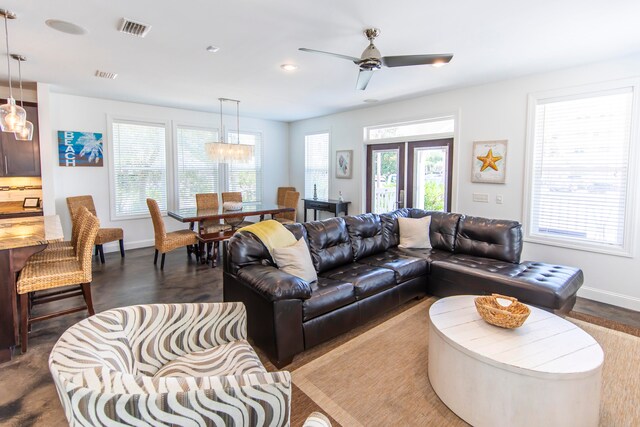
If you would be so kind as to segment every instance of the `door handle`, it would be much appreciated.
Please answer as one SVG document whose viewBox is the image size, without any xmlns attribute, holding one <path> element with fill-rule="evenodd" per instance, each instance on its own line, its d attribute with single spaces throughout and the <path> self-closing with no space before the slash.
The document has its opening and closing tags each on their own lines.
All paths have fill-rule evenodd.
<svg viewBox="0 0 640 427">
<path fill-rule="evenodd" d="M 8 175 L 8 162 L 6 154 L 4 157 L 5 174 L 6 175 Z"/>
</svg>

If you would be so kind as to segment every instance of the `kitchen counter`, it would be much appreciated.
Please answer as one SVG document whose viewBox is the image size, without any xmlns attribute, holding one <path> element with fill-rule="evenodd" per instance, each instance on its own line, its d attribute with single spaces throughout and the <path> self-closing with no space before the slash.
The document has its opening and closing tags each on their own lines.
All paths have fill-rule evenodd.
<svg viewBox="0 0 640 427">
<path fill-rule="evenodd" d="M 40 245 L 63 240 L 63 232 L 59 217 L 57 216 L 51 216 L 31 218 L 22 218 L 0 219 L 0 250 Z"/>
<path fill-rule="evenodd" d="M 13 202 L 0 202 L 0 218 L 8 218 L 25 217 L 42 216 L 43 214 L 42 208 L 23 208 L 23 201 L 17 201 Z"/>
</svg>

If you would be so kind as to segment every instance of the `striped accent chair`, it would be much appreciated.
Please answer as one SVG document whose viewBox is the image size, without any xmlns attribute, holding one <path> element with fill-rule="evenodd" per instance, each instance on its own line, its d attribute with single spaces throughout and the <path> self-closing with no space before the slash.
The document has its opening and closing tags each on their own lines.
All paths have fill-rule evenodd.
<svg viewBox="0 0 640 427">
<path fill-rule="evenodd" d="M 243 303 L 230 303 L 141 305 L 108 310 L 84 320 L 69 328 L 56 343 L 49 357 L 49 365 L 68 423 L 73 426 L 139 425 L 262 426 L 288 426 L 290 422 L 291 378 L 287 371 L 268 373 L 246 339 L 246 312 Z"/>
</svg>

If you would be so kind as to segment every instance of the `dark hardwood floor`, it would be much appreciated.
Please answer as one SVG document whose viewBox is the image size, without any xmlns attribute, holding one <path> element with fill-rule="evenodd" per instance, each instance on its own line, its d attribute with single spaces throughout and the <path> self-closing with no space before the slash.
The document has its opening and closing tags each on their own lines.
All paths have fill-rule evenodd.
<svg viewBox="0 0 640 427">
<path fill-rule="evenodd" d="M 196 263 L 194 256 L 187 258 L 186 250 L 177 250 L 167 254 L 164 271 L 153 265 L 153 248 L 128 250 L 125 259 L 121 259 L 118 252 L 106 254 L 106 261 L 104 265 L 94 260 L 92 291 L 96 312 L 120 306 L 151 303 L 188 302 L 222 302 L 222 269 Z M 24 355 L 17 354 L 12 361 L 0 366 L 0 425 L 20 426 L 39 425 L 55 426 L 64 424 L 64 417 L 48 371 L 47 358 L 58 337 L 69 327 L 86 317 L 86 313 L 77 313 L 35 324 L 29 338 L 29 351 Z M 602 317 L 617 322 L 640 328 L 640 313 L 579 298 L 574 310 L 585 314 Z M 303 406 L 300 402 L 304 397 L 294 389 L 294 408 L 292 416 L 292 425 L 297 425 L 314 407 L 313 401 L 304 405 L 304 414 L 294 413 Z M 326 351 L 354 335 L 350 333 L 335 339 L 335 343 L 304 353 L 293 362 L 292 369 L 307 359 L 317 357 L 318 351 Z M 352 333 L 356 334 L 384 320 L 387 314 Z M 68 300 L 57 303 L 59 307 L 68 306 L 74 302 Z M 41 311 L 56 308 L 51 303 L 49 307 L 38 307 Z M 265 364 L 269 369 L 273 366 L 265 360 Z"/>
</svg>

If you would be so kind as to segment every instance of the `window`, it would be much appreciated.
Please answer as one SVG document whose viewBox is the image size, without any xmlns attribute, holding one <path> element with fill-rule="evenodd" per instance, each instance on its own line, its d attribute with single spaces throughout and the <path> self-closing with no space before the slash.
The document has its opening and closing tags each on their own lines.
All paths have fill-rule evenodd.
<svg viewBox="0 0 640 427">
<path fill-rule="evenodd" d="M 531 96 L 530 107 L 532 112 L 529 145 L 531 165 L 529 173 L 529 196 L 527 213 L 528 237 L 534 241 L 614 253 L 629 254 L 631 192 L 628 186 L 630 182 L 632 124 L 634 97 L 637 86 L 630 85 L 626 87 L 611 87 L 579 93 L 566 92 L 560 96 L 539 97 Z"/>
<path fill-rule="evenodd" d="M 161 210 L 167 211 L 167 186 L 166 123 L 153 123 L 113 119 L 112 124 L 112 149 L 113 185 L 111 189 L 112 195 L 112 218 L 125 218 L 149 215 L 146 203 L 147 198 L 156 199 Z"/>
<path fill-rule="evenodd" d="M 219 193 L 219 165 L 205 154 L 204 143 L 218 140 L 218 131 L 204 128 L 181 126 L 177 126 L 176 131 L 176 176 L 178 209 L 196 207 L 195 194 L 200 193 Z"/>
<path fill-rule="evenodd" d="M 305 190 L 304 194 L 306 198 L 312 198 L 314 195 L 314 185 L 316 186 L 317 196 L 320 199 L 328 199 L 329 175 L 329 133 L 318 133 L 316 134 L 310 134 L 305 136 Z"/>
<path fill-rule="evenodd" d="M 366 141 L 372 141 L 388 139 L 425 136 L 442 135 L 451 135 L 454 131 L 454 124 L 455 122 L 453 117 L 437 118 L 417 121 L 366 127 L 364 129 L 365 133 L 364 137 Z"/>
<path fill-rule="evenodd" d="M 234 163 L 228 164 L 228 191 L 242 193 L 243 202 L 254 202 L 259 203 L 262 199 L 262 173 L 261 169 L 262 161 L 262 137 L 261 133 L 255 132 L 245 132 L 241 131 L 239 136 L 240 138 L 240 143 L 254 146 L 254 156 L 253 160 L 247 163 Z M 238 135 L 237 131 L 229 131 L 227 142 L 234 144 L 238 143 Z"/>
</svg>

